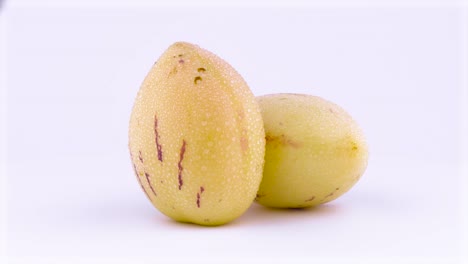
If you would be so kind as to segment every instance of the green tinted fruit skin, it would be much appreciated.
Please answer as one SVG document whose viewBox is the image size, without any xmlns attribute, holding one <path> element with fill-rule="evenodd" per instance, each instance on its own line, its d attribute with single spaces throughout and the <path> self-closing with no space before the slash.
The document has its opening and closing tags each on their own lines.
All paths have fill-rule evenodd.
<svg viewBox="0 0 468 264">
<path fill-rule="evenodd" d="M 257 97 L 263 117 L 266 136 L 266 147 L 264 171 L 263 178 L 256 198 L 257 202 L 265 206 L 280 208 L 301 208 L 314 206 L 334 200 L 349 190 L 362 176 L 367 166 L 368 154 L 368 148 L 361 129 L 348 113 L 336 104 L 315 96 L 299 94 L 274 94 Z"/>
<path fill-rule="evenodd" d="M 150 70 L 139 91 L 131 114 L 129 133 L 129 146 L 131 158 L 138 182 L 152 204 L 164 214 L 180 222 L 188 222 L 204 225 L 221 225 L 236 219 L 246 211 L 253 201 L 261 181 L 264 158 L 265 137 L 260 110 L 254 96 L 243 79 L 229 64 L 210 52 L 190 43 L 178 42 L 169 47 Z"/>
</svg>

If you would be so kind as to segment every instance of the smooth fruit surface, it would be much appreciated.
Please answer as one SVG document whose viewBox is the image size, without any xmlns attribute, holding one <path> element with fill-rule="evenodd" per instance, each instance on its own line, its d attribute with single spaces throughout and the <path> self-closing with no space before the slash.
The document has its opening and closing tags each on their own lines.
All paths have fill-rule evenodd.
<svg viewBox="0 0 468 264">
<path fill-rule="evenodd" d="M 265 147 L 265 135 L 260 110 L 254 96 L 241 76 L 227 63 L 215 55 L 193 44 L 178 42 L 169 47 L 150 70 L 139 91 L 132 111 L 129 130 L 129 147 L 134 168 L 139 183 L 154 206 L 166 215 L 178 221 L 195 223 L 203 225 L 218 225 L 226 223 L 238 217 L 247 210 L 253 201 L 261 181 Z"/>
<path fill-rule="evenodd" d="M 319 97 L 300 94 L 274 94 L 257 97 L 261 109 L 264 122 L 266 137 L 266 146 L 264 174 L 256 199 L 257 202 L 265 206 L 283 208 L 298 208 L 314 206 L 333 200 L 349 190 L 359 179 L 367 168 L 368 152 L 367 145 L 360 128 L 350 115 L 337 105 Z"/>
</svg>

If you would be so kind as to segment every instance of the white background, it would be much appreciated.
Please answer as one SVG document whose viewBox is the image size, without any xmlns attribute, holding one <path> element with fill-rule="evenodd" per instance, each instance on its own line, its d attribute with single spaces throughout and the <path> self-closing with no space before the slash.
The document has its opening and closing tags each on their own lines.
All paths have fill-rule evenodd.
<svg viewBox="0 0 468 264">
<path fill-rule="evenodd" d="M 134 6 L 117 8 L 84 6 L 73 8 L 24 4 L 21 8 L 13 5 L 1 11 L 4 46 L 7 92 L 2 94 L 2 109 L 6 111 L 6 181 L 6 252 L 12 260 L 35 263 L 44 258 L 119 260 L 149 259 L 184 260 L 194 263 L 234 259 L 256 262 L 279 261 L 291 258 L 296 261 L 355 261 L 461 263 L 467 253 L 462 244 L 467 242 L 466 193 L 466 105 L 466 31 L 467 15 L 460 7 L 381 7 L 363 6 L 247 8 Z M 238 70 L 248 83 L 255 95 L 283 92 L 305 93 L 321 96 L 342 106 L 357 120 L 365 132 L 370 148 L 369 166 L 361 181 L 348 193 L 337 200 L 318 208 L 305 210 L 273 210 L 254 205 L 240 218 L 225 226 L 210 228 L 174 222 L 155 210 L 141 191 L 133 174 L 127 147 L 127 130 L 131 108 L 140 84 L 154 62 L 169 45 L 178 40 L 193 42 L 221 56 Z"/>
</svg>

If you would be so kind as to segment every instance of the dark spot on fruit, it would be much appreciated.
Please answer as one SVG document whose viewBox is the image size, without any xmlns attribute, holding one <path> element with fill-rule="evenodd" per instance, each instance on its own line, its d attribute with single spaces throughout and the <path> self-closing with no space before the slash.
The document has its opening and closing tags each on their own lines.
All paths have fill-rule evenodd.
<svg viewBox="0 0 468 264">
<path fill-rule="evenodd" d="M 253 199 L 256 201 L 257 201 L 261 198 L 267 195 L 263 194 L 259 194 L 257 193 L 255 198 Z"/>
<path fill-rule="evenodd" d="M 158 130 L 158 120 L 156 114 L 154 117 L 154 125 L 155 141 L 157 150 L 158 160 L 162 162 L 163 160 L 162 146 L 161 145 L 159 141 L 160 136 Z"/>
<path fill-rule="evenodd" d="M 179 185 L 178 186 L 179 190 L 181 190 L 183 184 L 182 173 L 183 169 L 182 162 L 183 161 L 186 148 L 186 142 L 184 139 L 180 151 L 178 166 L 178 181 Z"/>
<path fill-rule="evenodd" d="M 315 198 L 315 196 L 311 196 L 310 198 L 305 200 L 305 202 L 309 202 L 314 200 Z"/>
<path fill-rule="evenodd" d="M 223 199 L 219 199 L 218 202 L 221 202 L 222 200 Z"/>
<path fill-rule="evenodd" d="M 150 175 L 146 172 L 144 173 L 147 180 L 149 186 L 152 192 L 156 197 L 157 195 L 151 184 L 150 179 Z"/>
<path fill-rule="evenodd" d="M 164 183 L 162 179 L 160 182 L 161 184 Z"/>
<path fill-rule="evenodd" d="M 278 123 L 280 124 L 278 125 L 283 126 L 283 123 L 281 122 Z"/>
<path fill-rule="evenodd" d="M 203 73 L 207 70 L 205 68 L 201 67 L 202 68 L 198 68 L 197 70 L 199 73 Z"/>
<path fill-rule="evenodd" d="M 183 54 L 179 54 L 178 57 L 183 57 Z"/>
<path fill-rule="evenodd" d="M 169 73 L 168 77 L 171 75 L 173 75 L 177 73 L 178 72 L 177 67 L 174 67 Z"/>
<path fill-rule="evenodd" d="M 202 185 L 200 188 L 200 193 L 203 193 L 204 191 L 204 187 Z"/>
<path fill-rule="evenodd" d="M 202 78 L 199 76 L 198 76 L 194 78 L 194 84 L 197 84 L 202 81 Z"/>
<path fill-rule="evenodd" d="M 184 60 L 183 59 L 179 59 L 178 63 L 179 62 L 181 64 L 185 63 L 184 62 Z"/>
</svg>

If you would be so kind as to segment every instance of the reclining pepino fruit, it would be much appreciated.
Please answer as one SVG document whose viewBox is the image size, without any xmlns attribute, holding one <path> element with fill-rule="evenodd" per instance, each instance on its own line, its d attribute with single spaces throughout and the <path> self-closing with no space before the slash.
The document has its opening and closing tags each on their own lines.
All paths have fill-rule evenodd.
<svg viewBox="0 0 468 264">
<path fill-rule="evenodd" d="M 258 203 L 269 207 L 288 208 L 299 208 L 315 206 L 335 199 L 350 189 L 360 178 L 367 167 L 368 153 L 367 145 L 360 129 L 354 120 L 340 107 L 319 97 L 299 94 L 275 94 L 257 97 L 262 113 L 266 136 L 266 146 L 264 174 L 256 199 Z"/>
<path fill-rule="evenodd" d="M 241 76 L 227 63 L 215 55 L 192 44 L 180 42 L 170 46 L 154 65 L 145 79 L 138 93 L 131 116 L 129 132 L 129 147 L 134 169 L 141 187 L 154 206 L 166 215 L 178 221 L 195 223 L 202 225 L 219 225 L 234 220 L 246 211 L 254 199 L 261 180 L 264 160 L 265 136 L 260 110 L 254 96 Z"/>
</svg>

